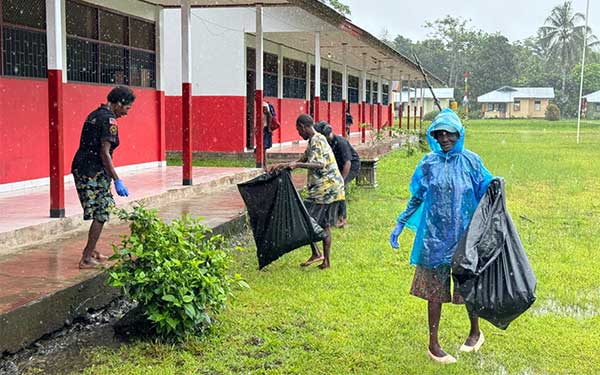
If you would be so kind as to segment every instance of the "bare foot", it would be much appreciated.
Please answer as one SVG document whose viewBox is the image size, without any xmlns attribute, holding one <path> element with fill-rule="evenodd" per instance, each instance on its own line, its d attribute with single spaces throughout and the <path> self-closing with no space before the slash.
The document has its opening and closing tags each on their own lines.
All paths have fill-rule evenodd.
<svg viewBox="0 0 600 375">
<path fill-rule="evenodd" d="M 315 256 L 313 255 L 306 261 L 302 263 L 301 264 L 302 267 L 305 267 L 317 262 L 324 260 L 324 256 L 320 255 Z"/>
<path fill-rule="evenodd" d="M 318 266 L 318 268 L 322 270 L 325 269 L 330 268 L 330 263 L 328 261 L 324 261 L 323 263 Z"/>
<path fill-rule="evenodd" d="M 94 258 L 90 257 L 91 258 L 82 258 L 79 263 L 79 268 L 82 269 L 96 269 L 101 268 L 102 265 L 96 260 Z"/>
<path fill-rule="evenodd" d="M 99 251 L 95 250 L 94 250 L 91 255 L 91 257 L 101 262 L 108 260 L 109 257 L 102 254 Z"/>
</svg>

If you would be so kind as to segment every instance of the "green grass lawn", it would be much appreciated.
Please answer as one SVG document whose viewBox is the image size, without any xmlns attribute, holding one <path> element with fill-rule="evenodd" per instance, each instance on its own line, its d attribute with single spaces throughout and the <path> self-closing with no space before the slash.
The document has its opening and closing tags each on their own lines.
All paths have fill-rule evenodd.
<svg viewBox="0 0 600 375">
<path fill-rule="evenodd" d="M 258 271 L 252 243 L 246 252 L 236 256 L 235 269 L 246 277 L 252 289 L 239 291 L 212 336 L 188 341 L 181 346 L 141 343 L 126 346 L 119 350 L 96 350 L 92 355 L 93 366 L 86 371 L 90 374 L 470 374 L 600 374 L 600 361 L 597 356 L 600 339 L 600 226 L 600 170 L 597 159 L 600 142 L 600 123 L 584 123 L 582 130 L 582 143 L 575 145 L 575 122 L 517 121 L 489 121 L 470 121 L 467 132 L 466 147 L 478 153 L 492 174 L 506 178 L 508 205 L 538 279 L 537 302 L 504 332 L 483 321 L 482 328 L 487 340 L 479 354 L 460 354 L 458 364 L 445 367 L 432 363 L 426 355 L 427 339 L 426 302 L 408 295 L 414 269 L 407 264 L 414 235 L 407 230 L 401 237 L 401 250 L 393 251 L 386 242 L 397 215 L 404 207 L 409 196 L 407 188 L 413 170 L 422 155 L 407 156 L 402 149 L 382 158 L 378 167 L 379 188 L 372 190 L 354 189 L 349 200 L 350 227 L 333 232 L 332 269 L 325 271 L 297 266 L 310 254 L 307 247 L 289 254 L 262 271 Z M 440 334 L 441 343 L 448 352 L 456 356 L 470 326 L 463 306 L 444 305 Z"/>
</svg>

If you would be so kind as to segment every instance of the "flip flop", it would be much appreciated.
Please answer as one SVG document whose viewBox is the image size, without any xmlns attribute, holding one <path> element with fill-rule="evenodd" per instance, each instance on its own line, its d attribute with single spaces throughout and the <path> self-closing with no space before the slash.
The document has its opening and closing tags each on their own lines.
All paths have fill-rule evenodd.
<svg viewBox="0 0 600 375">
<path fill-rule="evenodd" d="M 324 260 L 324 256 L 322 256 L 314 259 L 310 259 L 300 264 L 301 267 L 305 267 L 317 262 L 323 261 Z"/>
<path fill-rule="evenodd" d="M 92 258 L 93 258 L 101 262 L 104 261 L 108 260 L 109 258 L 108 256 L 104 255 L 97 251 L 93 251 L 95 252 L 92 252 Z"/>
</svg>

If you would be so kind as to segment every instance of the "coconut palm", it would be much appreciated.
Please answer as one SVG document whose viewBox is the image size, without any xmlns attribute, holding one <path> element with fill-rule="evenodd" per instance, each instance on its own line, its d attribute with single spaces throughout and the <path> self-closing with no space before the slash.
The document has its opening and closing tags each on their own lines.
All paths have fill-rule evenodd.
<svg viewBox="0 0 600 375">
<path fill-rule="evenodd" d="M 556 59 L 560 66 L 562 77 L 562 84 L 561 91 L 565 93 L 566 80 L 569 69 L 576 64 L 580 57 L 582 52 L 581 48 L 586 30 L 585 29 L 585 16 L 579 12 L 574 13 L 571 1 L 565 1 L 564 3 L 553 8 L 549 17 L 545 21 L 545 25 L 539 28 L 540 42 L 545 51 L 546 58 Z M 597 38 L 591 34 L 591 30 L 588 26 L 587 31 L 588 35 L 587 42 L 588 49 L 598 44 Z"/>
</svg>

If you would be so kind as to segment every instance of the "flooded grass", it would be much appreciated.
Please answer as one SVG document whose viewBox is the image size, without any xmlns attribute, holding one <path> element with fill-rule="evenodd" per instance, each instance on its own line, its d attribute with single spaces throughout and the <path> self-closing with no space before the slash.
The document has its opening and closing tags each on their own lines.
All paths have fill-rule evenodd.
<svg viewBox="0 0 600 375">
<path fill-rule="evenodd" d="M 470 121 L 465 146 L 480 154 L 492 174 L 504 177 L 507 183 L 507 203 L 538 279 L 538 301 L 504 332 L 485 322 L 481 324 L 487 340 L 479 353 L 459 354 L 458 349 L 468 333 L 469 323 L 463 306 L 444 306 L 440 331 L 441 343 L 448 352 L 459 357 L 458 364 L 442 368 L 428 360 L 426 302 L 408 295 L 414 270 L 407 264 L 413 237 L 408 231 L 401 236 L 400 251 L 391 251 L 387 240 L 397 215 L 403 208 L 409 196 L 407 188 L 412 172 L 422 155 L 397 151 L 381 159 L 378 169 L 379 188 L 370 190 L 354 189 L 349 199 L 349 227 L 333 232 L 332 269 L 325 271 L 297 266 L 309 255 L 308 247 L 292 252 L 262 271 L 258 271 L 253 246 L 237 257 L 235 270 L 246 277 L 252 289 L 239 292 L 208 337 L 190 339 L 178 346 L 142 342 L 115 348 L 93 349 L 90 355 L 82 355 L 79 360 L 90 365 L 83 372 L 88 374 L 469 374 L 600 374 L 600 361 L 594 361 L 600 341 L 600 291 L 600 258 L 597 254 L 600 244 L 600 170 L 597 166 L 597 146 L 600 142 L 600 123 L 584 123 L 581 145 L 575 144 L 575 122 L 516 121 Z"/>
</svg>

